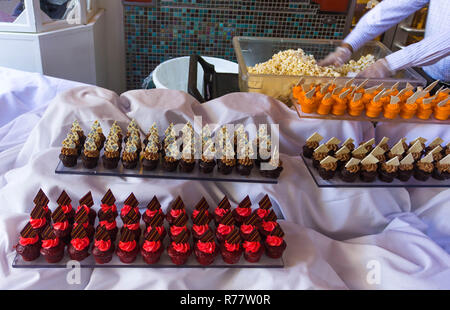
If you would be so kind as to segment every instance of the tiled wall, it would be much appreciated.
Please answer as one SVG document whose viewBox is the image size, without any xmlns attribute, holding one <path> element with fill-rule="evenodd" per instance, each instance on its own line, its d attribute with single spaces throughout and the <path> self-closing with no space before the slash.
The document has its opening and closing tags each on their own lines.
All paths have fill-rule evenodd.
<svg viewBox="0 0 450 310">
<path fill-rule="evenodd" d="M 210 1 L 202 0 L 154 0 L 147 5 L 132 5 L 124 2 L 125 33 L 126 39 L 127 89 L 140 88 L 143 80 L 158 64 L 168 59 L 181 56 L 187 56 L 195 53 L 206 56 L 213 56 L 236 61 L 231 39 L 235 36 L 251 36 L 301 38 L 342 39 L 346 19 L 346 15 L 320 13 L 318 4 L 313 3 L 309 0 L 298 1 L 272 0 L 214 0 Z"/>
</svg>

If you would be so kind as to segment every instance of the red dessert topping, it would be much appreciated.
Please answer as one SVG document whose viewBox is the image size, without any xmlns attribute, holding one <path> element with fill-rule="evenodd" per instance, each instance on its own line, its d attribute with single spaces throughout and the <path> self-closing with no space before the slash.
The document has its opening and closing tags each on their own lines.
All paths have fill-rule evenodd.
<svg viewBox="0 0 450 310">
<path fill-rule="evenodd" d="M 193 228 L 193 229 L 196 233 L 196 234 L 200 236 L 201 235 L 202 235 L 209 229 L 209 225 L 208 224 L 202 225 L 196 225 L 194 224 L 192 228 Z"/>
<path fill-rule="evenodd" d="M 80 205 L 79 207 L 78 205 L 76 212 L 78 213 L 81 208 L 85 209 L 87 215 L 88 213 L 89 215 L 90 210 L 88 206 L 86 205 Z"/>
<path fill-rule="evenodd" d="M 238 215 L 245 217 L 250 215 L 252 210 L 250 209 L 252 208 L 240 208 L 238 207 L 235 209 Z"/>
<path fill-rule="evenodd" d="M 71 204 L 67 205 L 62 205 L 61 207 L 64 213 L 66 214 L 71 212 L 72 210 L 73 209 Z"/>
<path fill-rule="evenodd" d="M 172 235 L 172 236 L 176 236 L 180 234 L 182 231 L 186 231 L 187 229 L 187 227 L 185 226 L 172 226 L 170 227 L 170 231 Z"/>
<path fill-rule="evenodd" d="M 205 253 L 209 253 L 210 254 L 214 252 L 215 251 L 215 247 L 216 245 L 214 241 L 210 242 L 206 242 L 198 241 L 197 246 L 199 250 Z"/>
<path fill-rule="evenodd" d="M 243 233 L 246 234 L 250 234 L 253 230 L 256 227 L 252 225 L 250 225 L 242 224 L 240 228 Z"/>
<path fill-rule="evenodd" d="M 98 248 L 100 251 L 104 252 L 110 249 L 111 245 L 111 240 L 95 240 L 94 246 Z"/>
<path fill-rule="evenodd" d="M 89 226 L 89 222 L 84 222 L 86 223 L 81 223 L 81 225 L 85 228 L 87 228 Z M 73 225 L 74 228 L 78 226 L 80 223 L 75 222 Z"/>
<path fill-rule="evenodd" d="M 156 252 L 161 246 L 161 242 L 159 241 L 150 241 L 146 240 L 143 245 L 143 249 L 147 252 Z"/>
<path fill-rule="evenodd" d="M 116 221 L 109 222 L 106 220 L 102 221 L 100 221 L 99 224 L 100 226 L 104 226 L 107 230 L 111 230 L 115 228 L 116 228 L 117 224 L 116 226 Z"/>
<path fill-rule="evenodd" d="M 31 226 L 35 229 L 37 229 L 45 225 L 46 223 L 46 218 L 44 217 L 45 218 L 40 218 L 36 219 L 30 218 L 30 222 Z"/>
<path fill-rule="evenodd" d="M 185 252 L 189 251 L 190 247 L 189 243 L 180 243 L 172 242 L 172 246 L 175 251 L 182 253 L 187 253 Z"/>
<path fill-rule="evenodd" d="M 62 231 L 66 230 L 69 225 L 69 223 L 67 220 L 63 222 L 57 222 L 53 224 L 53 228 L 56 230 L 60 230 Z"/>
<path fill-rule="evenodd" d="M 75 238 L 70 241 L 72 245 L 76 250 L 80 251 L 84 249 L 88 246 L 89 246 L 89 238 L 87 237 L 83 238 Z"/>
<path fill-rule="evenodd" d="M 225 241 L 224 245 L 227 251 L 231 252 L 238 251 L 240 247 L 240 244 L 238 243 L 227 243 L 229 242 L 225 240 Z"/>
<path fill-rule="evenodd" d="M 126 242 L 120 241 L 118 246 L 119 246 L 120 249 L 124 251 L 129 252 L 135 249 L 136 245 L 136 241 L 134 240 L 130 241 L 128 241 Z"/>
<path fill-rule="evenodd" d="M 179 217 L 182 213 L 185 213 L 185 209 L 172 209 L 170 212 L 171 216 L 175 218 Z"/>
<path fill-rule="evenodd" d="M 129 213 L 131 209 L 134 209 L 134 210 L 136 213 L 137 214 L 139 214 L 139 209 L 138 207 L 134 207 L 134 208 L 133 207 L 128 205 L 124 205 L 121 210 L 121 216 L 124 217 Z"/>
<path fill-rule="evenodd" d="M 231 210 L 229 209 L 218 208 L 220 207 L 216 208 L 214 212 L 215 212 L 215 214 L 222 217 L 223 216 Z"/>
<path fill-rule="evenodd" d="M 59 238 L 57 237 L 53 239 L 42 240 L 42 248 L 49 249 L 55 247 L 59 244 Z"/>
<path fill-rule="evenodd" d="M 284 240 L 280 237 L 268 235 L 266 239 L 266 243 L 271 246 L 280 246 Z"/>
<path fill-rule="evenodd" d="M 148 209 L 144 212 L 148 215 L 146 216 L 152 217 L 158 212 L 161 210 L 152 210 Z"/>
<path fill-rule="evenodd" d="M 22 246 L 24 246 L 34 244 L 39 241 L 39 236 L 37 235 L 34 236 L 36 237 L 28 238 L 20 237 L 19 242 Z"/>
<path fill-rule="evenodd" d="M 106 212 L 109 211 L 116 212 L 117 210 L 117 208 L 115 204 L 110 205 L 106 204 L 101 204 L 101 208 L 102 212 Z"/>
<path fill-rule="evenodd" d="M 222 235 L 227 235 L 233 230 L 234 226 L 228 225 L 219 224 L 219 226 L 217 228 L 218 233 Z"/>
<path fill-rule="evenodd" d="M 160 225 L 162 226 L 156 226 L 154 227 L 160 236 L 161 235 L 162 235 L 165 229 L 164 226 Z M 151 231 L 153 227 L 149 225 L 147 228 L 147 232 L 150 232 Z"/>
<path fill-rule="evenodd" d="M 263 223 L 261 225 L 264 230 L 270 232 L 274 230 L 274 229 L 277 225 L 277 223 L 272 221 L 263 221 Z"/>
<path fill-rule="evenodd" d="M 254 253 L 258 252 L 261 246 L 261 243 L 258 241 L 253 242 L 249 241 L 245 241 L 243 244 L 244 249 L 248 252 Z"/>
<path fill-rule="evenodd" d="M 137 230 L 140 226 L 140 224 L 138 223 L 132 223 L 130 224 L 124 224 L 123 226 L 129 229 L 130 230 Z"/>
<path fill-rule="evenodd" d="M 268 214 L 270 211 L 266 209 L 262 209 L 260 208 L 258 209 L 257 210 L 257 215 L 261 218 L 265 218 Z"/>
</svg>

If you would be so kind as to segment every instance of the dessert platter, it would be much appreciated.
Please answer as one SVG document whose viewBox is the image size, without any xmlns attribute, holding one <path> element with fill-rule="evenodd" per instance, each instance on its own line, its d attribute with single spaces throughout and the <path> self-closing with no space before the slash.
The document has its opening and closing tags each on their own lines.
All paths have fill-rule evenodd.
<svg viewBox="0 0 450 310">
<path fill-rule="evenodd" d="M 361 142 L 356 148 L 351 137 L 342 142 L 338 138 L 334 137 L 321 144 L 324 138 L 316 132 L 307 139 L 302 151 L 301 157 L 317 186 L 322 187 L 450 187 L 450 142 L 442 147 L 443 140 L 438 137 L 426 145 L 427 139 L 419 137 L 406 144 L 406 138 L 402 138 L 391 147 L 389 147 L 389 138 L 385 137 L 376 143 L 375 139 Z"/>
<path fill-rule="evenodd" d="M 283 255 L 287 245 L 284 239 L 284 232 L 280 225 L 269 196 L 265 195 L 258 203 L 258 208 L 252 210 L 252 203 L 248 195 L 233 209 L 226 195 L 212 212 L 204 196 L 194 207 L 192 213 L 188 212 L 183 201 L 179 196 L 171 202 L 165 215 L 156 196 L 147 204 L 145 211 L 141 214 L 138 201 L 133 193 L 128 196 L 120 210 L 115 205 L 116 198 L 109 189 L 102 199 L 99 211 L 93 210 L 94 201 L 90 191 L 81 198 L 76 209 L 72 207 L 69 195 L 63 190 L 57 201 L 58 206 L 53 212 L 48 208 L 49 199 L 41 189 L 33 200 L 35 205 L 30 214 L 29 220 L 20 232 L 19 241 L 15 247 L 17 253 L 13 263 L 14 268 L 65 268 L 70 260 L 78 261 L 81 267 L 90 268 L 96 267 L 157 268 L 185 267 L 192 268 L 208 267 L 223 268 L 235 267 L 242 268 L 284 268 Z M 116 217 L 120 217 L 121 227 L 117 224 Z"/>
<path fill-rule="evenodd" d="M 357 85 L 353 85 L 353 79 L 339 86 L 335 81 L 325 84 L 311 84 L 307 85 L 301 82 L 292 89 L 292 103 L 300 118 L 312 118 L 336 120 L 343 120 L 397 122 L 403 122 L 429 124 L 449 124 L 450 106 L 449 95 L 450 89 L 442 87 L 432 97 L 429 92 L 437 85 L 437 80 L 424 89 L 420 86 L 415 89 L 411 84 L 407 84 L 403 89 L 399 90 L 397 83 L 389 88 L 383 87 L 383 83 L 366 89 L 363 87 L 368 83 L 368 79 Z"/>
<path fill-rule="evenodd" d="M 262 146 L 270 151 L 271 137 L 264 131 L 259 132 L 257 137 L 251 143 L 243 127 L 238 127 L 233 133 L 229 133 L 224 125 L 214 136 L 215 142 L 207 125 L 202 128 L 201 137 L 196 136 L 191 124 L 187 123 L 182 129 L 182 134 L 177 136 L 173 123 L 166 129 L 164 138 L 161 140 L 155 122 L 142 142 L 139 127 L 133 119 L 129 124 L 124 138 L 121 127 L 115 121 L 111 126 L 108 136 L 104 136 L 103 131 L 97 120 L 93 123 L 87 138 L 76 119 L 62 143 L 60 160 L 54 172 L 58 174 L 75 174 L 132 177 L 234 182 L 268 183 L 275 184 L 283 169 L 278 151 L 274 148 L 274 152 L 262 158 Z M 265 163 L 264 169 L 260 163 Z"/>
</svg>

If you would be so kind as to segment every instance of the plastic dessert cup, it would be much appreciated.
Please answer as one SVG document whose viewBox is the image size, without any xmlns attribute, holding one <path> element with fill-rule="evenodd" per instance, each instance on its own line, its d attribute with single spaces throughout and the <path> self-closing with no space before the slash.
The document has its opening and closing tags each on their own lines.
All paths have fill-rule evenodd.
<svg viewBox="0 0 450 310">
<path fill-rule="evenodd" d="M 444 120 L 444 121 L 448 119 L 450 114 L 450 105 L 448 102 L 446 105 L 442 106 L 436 106 L 434 110 L 434 117 L 439 120 Z"/>
<path fill-rule="evenodd" d="M 379 116 L 383 108 L 383 103 L 380 101 L 376 102 L 372 101 L 367 105 L 366 110 L 366 116 L 373 118 L 375 118 Z"/>
</svg>

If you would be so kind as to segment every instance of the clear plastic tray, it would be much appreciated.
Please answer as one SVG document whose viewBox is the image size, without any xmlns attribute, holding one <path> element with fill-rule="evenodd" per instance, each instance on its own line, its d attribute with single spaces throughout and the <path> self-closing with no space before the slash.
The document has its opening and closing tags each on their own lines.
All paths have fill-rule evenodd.
<svg viewBox="0 0 450 310">
<path fill-rule="evenodd" d="M 324 180 L 319 174 L 318 170 L 313 167 L 312 160 L 304 157 L 303 155 L 300 155 L 311 176 L 318 187 L 335 187 L 358 188 L 376 187 L 383 188 L 395 188 L 400 187 L 409 188 L 446 188 L 450 187 L 450 180 L 437 180 L 431 177 L 426 181 L 422 181 L 416 180 L 413 176 L 406 182 L 401 181 L 395 178 L 392 183 L 383 182 L 377 178 L 374 182 L 363 182 L 358 178 L 352 183 L 341 180 L 337 175 L 333 178 L 329 180 Z"/>
<path fill-rule="evenodd" d="M 288 49 L 296 49 L 301 48 L 308 54 L 312 54 L 318 60 L 322 59 L 339 45 L 341 41 L 337 40 L 304 39 L 244 37 L 233 37 L 233 43 L 239 65 L 239 86 L 241 91 L 262 93 L 275 98 L 289 105 L 291 104 L 290 99 L 291 89 L 303 77 L 306 84 L 315 83 L 325 83 L 335 79 L 332 77 L 297 76 L 263 74 L 249 74 L 246 67 L 269 60 L 272 56 L 280 51 Z M 417 87 L 426 85 L 426 80 L 411 68 L 397 72 L 395 76 L 391 78 L 381 79 L 370 79 L 365 87 L 369 87 L 383 83 L 387 87 L 399 82 L 399 88 L 405 87 L 407 82 Z M 358 60 L 361 56 L 368 54 L 374 55 L 375 59 L 381 59 L 392 52 L 382 43 L 375 41 L 371 41 L 366 43 L 363 47 L 352 55 L 352 59 Z M 343 84 L 352 77 L 338 77 L 336 79 L 338 84 Z M 355 79 L 355 85 L 366 79 Z"/>
</svg>

